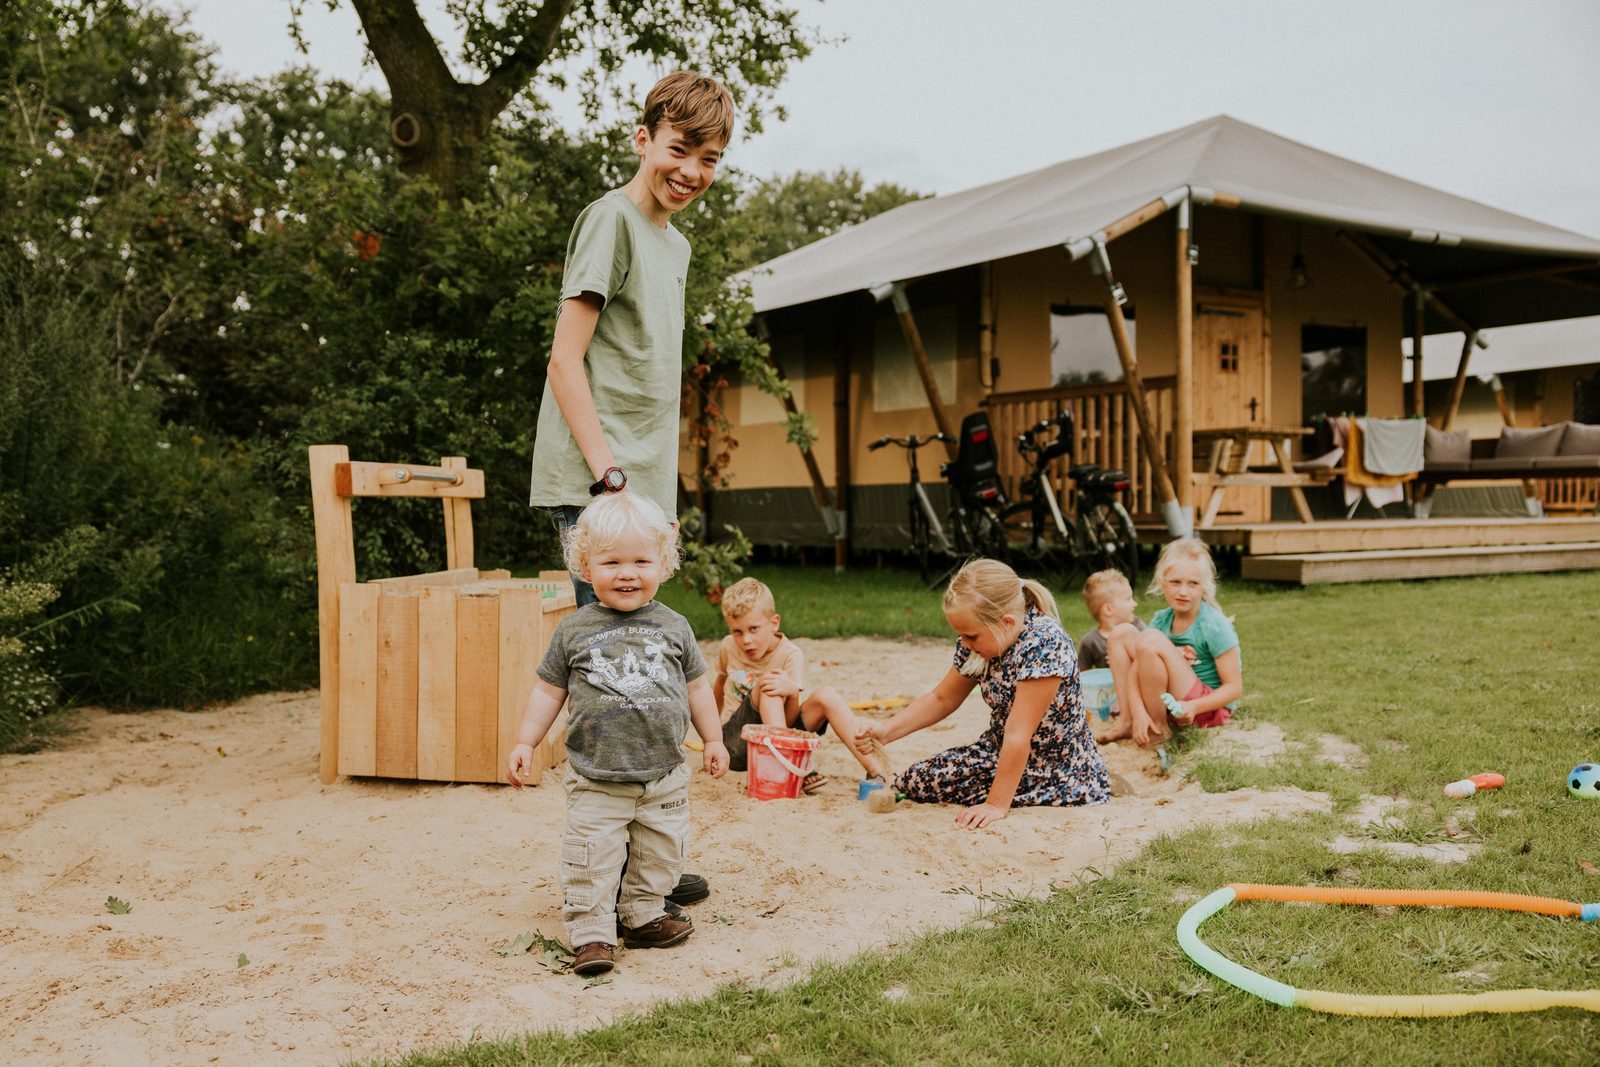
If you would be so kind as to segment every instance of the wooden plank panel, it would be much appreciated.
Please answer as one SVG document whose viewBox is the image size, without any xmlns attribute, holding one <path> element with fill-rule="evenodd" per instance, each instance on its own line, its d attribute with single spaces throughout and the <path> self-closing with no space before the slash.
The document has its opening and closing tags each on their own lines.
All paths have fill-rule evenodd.
<svg viewBox="0 0 1600 1067">
<path fill-rule="evenodd" d="M 566 592 L 542 602 L 542 616 L 541 637 L 539 657 L 543 657 L 544 651 L 548 646 L 549 638 L 560 621 L 577 609 L 570 589 Z M 565 707 L 555 721 L 536 755 L 546 768 L 554 768 L 567 759 L 565 741 L 566 735 L 567 713 Z"/>
<path fill-rule="evenodd" d="M 470 499 L 446 497 L 442 502 L 447 548 L 447 566 L 454 568 L 474 566 L 474 543 Z M 455 472 L 464 478 L 467 469 L 465 457 L 454 456 L 441 458 L 440 465 L 442 469 Z"/>
<path fill-rule="evenodd" d="M 418 598 L 414 595 L 382 595 L 377 602 L 377 644 L 375 773 L 382 777 L 413 779 L 417 776 L 418 687 Z"/>
<path fill-rule="evenodd" d="M 454 471 L 427 465 L 353 461 L 337 464 L 334 469 L 336 485 L 340 496 L 435 497 L 450 497 L 480 499 L 484 497 L 484 476 L 480 469 Z M 459 485 L 421 477 L 430 475 L 460 478 Z"/>
<path fill-rule="evenodd" d="M 482 576 L 479 571 L 470 567 L 419 574 L 376 579 L 371 583 L 382 587 L 386 593 L 413 592 L 426 586 L 445 585 L 460 585 L 479 580 Z"/>
<path fill-rule="evenodd" d="M 498 747 L 498 670 L 495 662 L 499 652 L 498 629 L 499 624 L 498 603 L 494 597 L 457 597 L 456 692 L 456 780 L 490 782 L 497 780 L 498 769 L 495 765 Z"/>
<path fill-rule="evenodd" d="M 1388 552 L 1362 552 L 1244 557 L 1241 575 L 1246 579 L 1319 584 L 1556 571 L 1574 569 L 1600 569 L 1600 541 L 1595 543 L 1400 550 Z"/>
<path fill-rule="evenodd" d="M 1567 543 L 1600 540 L 1600 518 L 1500 518 L 1326 521 L 1307 524 L 1279 524 L 1245 527 L 1247 552 L 1252 556 L 1374 550 Z"/>
<path fill-rule="evenodd" d="M 542 593 L 536 589 L 507 589 L 494 598 L 499 603 L 499 702 L 496 776 L 498 781 L 507 783 L 506 766 L 546 642 L 541 639 Z M 546 767 L 540 764 L 536 749 L 531 783 L 537 785 Z"/>
<path fill-rule="evenodd" d="M 376 767 L 377 669 L 377 613 L 381 590 L 377 586 L 360 583 L 345 583 L 339 588 L 340 683 L 339 687 L 338 772 L 344 775 L 374 775 Z"/>
<path fill-rule="evenodd" d="M 339 589 L 342 584 L 356 582 L 351 501 L 337 494 L 335 471 L 339 463 L 348 462 L 348 449 L 342 445 L 312 445 L 308 451 L 309 469 L 316 545 L 319 640 L 320 723 L 319 776 L 324 785 L 337 778 L 339 705 Z"/>
<path fill-rule="evenodd" d="M 457 592 L 449 586 L 435 586 L 419 590 L 417 655 L 418 669 L 417 764 L 416 776 L 422 780 L 454 781 L 456 767 L 456 704 Z"/>
</svg>

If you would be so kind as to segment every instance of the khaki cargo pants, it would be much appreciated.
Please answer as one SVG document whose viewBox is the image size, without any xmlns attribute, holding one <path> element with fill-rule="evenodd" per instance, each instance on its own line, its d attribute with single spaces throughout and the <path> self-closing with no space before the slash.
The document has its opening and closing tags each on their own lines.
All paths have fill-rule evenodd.
<svg viewBox="0 0 1600 1067">
<path fill-rule="evenodd" d="M 569 761 L 564 778 L 567 801 L 567 818 L 560 851 L 560 881 L 563 892 L 563 917 L 572 947 L 598 942 L 616 945 L 616 918 L 629 927 L 640 927 L 664 914 L 664 897 L 673 891 L 682 872 L 690 832 L 688 785 L 691 773 L 687 763 L 651 782 L 617 782 L 588 779 L 572 769 Z"/>
</svg>

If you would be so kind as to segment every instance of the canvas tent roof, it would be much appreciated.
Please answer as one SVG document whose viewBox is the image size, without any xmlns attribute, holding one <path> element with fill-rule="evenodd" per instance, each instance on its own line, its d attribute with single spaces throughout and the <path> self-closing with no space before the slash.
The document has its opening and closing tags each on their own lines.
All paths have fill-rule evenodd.
<svg viewBox="0 0 1600 1067">
<path fill-rule="evenodd" d="M 947 196 L 912 202 L 748 271 L 757 311 L 774 310 L 1058 245 L 1078 245 L 1137 208 L 1185 186 L 1238 197 L 1240 209 L 1291 216 L 1351 228 L 1372 236 L 1425 284 L 1572 258 L 1594 261 L 1593 268 L 1562 276 L 1567 284 L 1541 278 L 1463 289 L 1450 302 L 1477 327 L 1600 313 L 1600 241 L 1477 203 L 1320 151 L 1224 115 L 1154 137 Z M 1429 316 L 1429 333 L 1454 328 Z"/>
<path fill-rule="evenodd" d="M 1490 346 L 1486 351 L 1475 352 L 1469 364 L 1469 374 L 1483 375 L 1600 363 L 1600 315 L 1558 321 L 1535 323 L 1498 329 L 1489 336 Z M 1454 378 L 1464 337 L 1459 333 L 1430 338 L 1424 346 L 1423 359 L 1425 381 Z M 1402 341 L 1403 352 L 1409 358 L 1412 342 L 1407 338 Z M 1410 381 L 1412 365 L 1408 359 L 1405 364 L 1405 380 Z"/>
</svg>

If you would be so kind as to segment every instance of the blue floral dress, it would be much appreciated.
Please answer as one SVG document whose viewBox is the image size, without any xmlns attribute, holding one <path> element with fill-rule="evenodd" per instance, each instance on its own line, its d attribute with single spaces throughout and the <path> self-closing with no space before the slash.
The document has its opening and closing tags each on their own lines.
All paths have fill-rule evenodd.
<svg viewBox="0 0 1600 1067">
<path fill-rule="evenodd" d="M 895 780 L 895 789 L 918 802 L 945 802 L 969 806 L 984 803 L 992 786 L 1008 716 L 1019 681 L 1050 677 L 1061 678 L 1055 697 L 1034 735 L 1030 754 L 1011 806 L 1059 806 L 1106 803 L 1110 794 L 1106 767 L 1093 740 L 1081 705 L 1079 673 L 1074 645 L 1055 619 L 1030 607 L 1019 638 L 997 659 L 989 663 L 978 680 L 983 698 L 992 710 L 990 723 L 978 740 L 971 744 L 947 750 L 907 767 Z M 952 663 L 958 671 L 972 652 L 959 642 Z"/>
</svg>

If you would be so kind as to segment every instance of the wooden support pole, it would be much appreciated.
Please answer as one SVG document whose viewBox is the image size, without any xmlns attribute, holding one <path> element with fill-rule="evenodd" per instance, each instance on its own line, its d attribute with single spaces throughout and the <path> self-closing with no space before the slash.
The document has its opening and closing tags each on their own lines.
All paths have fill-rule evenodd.
<svg viewBox="0 0 1600 1067">
<path fill-rule="evenodd" d="M 320 781 L 330 783 L 338 776 L 340 660 L 340 646 L 339 585 L 356 581 L 351 501 L 336 491 L 335 466 L 350 461 L 346 445 L 316 445 L 309 448 L 310 479 L 317 557 L 319 632 L 320 728 Z"/>
<path fill-rule="evenodd" d="M 1101 275 L 1106 285 L 1102 301 L 1119 359 L 1123 367 L 1130 404 L 1134 411 L 1143 447 L 1148 458 L 1165 519 L 1173 536 L 1185 536 L 1191 531 L 1177 499 L 1166 458 L 1148 408 L 1141 375 L 1129 335 L 1122 307 L 1124 298 L 1120 285 L 1114 280 L 1104 245 L 1096 241 L 1093 264 L 1096 273 Z"/>
<path fill-rule="evenodd" d="M 1412 353 L 1413 377 L 1411 393 L 1411 414 L 1418 416 L 1425 416 L 1423 357 L 1427 303 L 1427 291 L 1417 286 L 1413 291 L 1413 349 Z"/>
<path fill-rule="evenodd" d="M 839 301 L 835 318 L 836 356 L 834 365 L 833 396 L 835 465 L 834 505 L 837 526 L 835 532 L 835 573 L 842 573 L 848 561 L 849 551 L 848 515 L 851 492 L 851 460 L 850 391 L 852 358 L 852 322 L 845 316 L 849 306 Z"/>
<path fill-rule="evenodd" d="M 1447 431 L 1451 429 L 1454 419 L 1458 413 L 1464 393 L 1471 353 L 1476 339 L 1475 334 L 1469 333 L 1465 335 L 1448 404 L 1440 422 L 1440 429 Z"/>
<path fill-rule="evenodd" d="M 903 284 L 894 282 L 890 295 L 906 342 L 915 363 L 931 408 L 937 429 L 946 436 L 945 445 L 949 458 L 954 460 L 957 449 L 957 438 L 949 423 L 944 410 L 944 403 L 911 310 Z"/>
<path fill-rule="evenodd" d="M 1175 469 L 1177 502 L 1187 512 L 1194 507 L 1193 473 L 1194 469 L 1193 440 L 1194 405 L 1193 314 L 1193 267 L 1189 254 L 1191 227 L 1191 205 L 1187 197 L 1179 206 L 1176 234 L 1176 376 L 1174 404 L 1174 448 L 1173 465 Z"/>
<path fill-rule="evenodd" d="M 1593 260 L 1566 260 L 1541 265 L 1445 279 L 1436 279 L 1431 283 L 1438 289 L 1455 289 L 1525 280 L 1545 279 L 1577 271 L 1592 270 L 1600 267 L 1600 263 Z"/>
<path fill-rule="evenodd" d="M 1513 417 L 1502 381 L 1497 373 L 1491 377 L 1491 386 L 1498 410 L 1503 422 L 1506 427 L 1514 427 L 1515 423 Z"/>
</svg>

